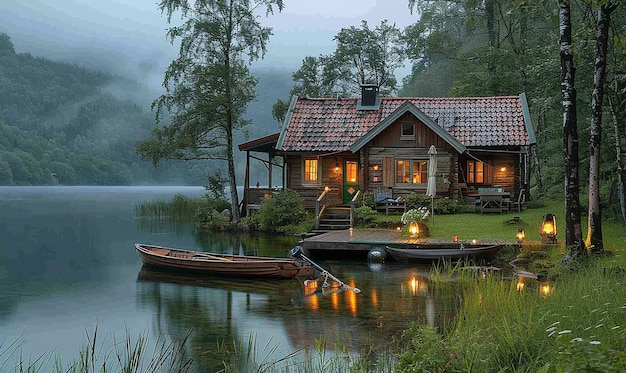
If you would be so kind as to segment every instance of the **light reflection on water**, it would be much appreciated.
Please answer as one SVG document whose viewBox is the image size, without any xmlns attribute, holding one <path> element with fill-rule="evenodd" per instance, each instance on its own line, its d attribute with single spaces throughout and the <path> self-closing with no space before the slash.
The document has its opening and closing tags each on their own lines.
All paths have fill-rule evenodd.
<svg viewBox="0 0 626 373">
<path fill-rule="evenodd" d="M 393 263 L 369 265 L 365 262 L 325 261 L 318 262 L 327 270 L 350 285 L 362 290 L 358 295 L 350 291 L 323 295 L 318 292 L 312 294 L 298 280 L 264 281 L 189 278 L 144 270 L 133 246 L 136 242 L 237 254 L 285 257 L 297 242 L 297 237 L 219 233 L 202 234 L 189 224 L 137 219 L 133 217 L 133 203 L 171 197 L 175 194 L 201 195 L 203 188 L 149 187 L 0 187 L 0 280 L 6 289 L 0 294 L 0 336 L 6 341 L 23 340 L 23 356 L 38 356 L 51 350 L 65 361 L 74 360 L 97 324 L 99 333 L 121 340 L 128 329 L 135 336 L 148 330 L 154 338 L 161 333 L 178 339 L 193 329 L 189 347 L 198 354 L 198 371 L 214 371 L 230 358 L 217 345 L 247 341 L 252 334 L 260 347 L 269 343 L 279 345 L 272 357 L 281 357 L 299 349 L 313 349 L 320 336 L 337 336 L 355 352 L 372 349 L 380 352 L 412 322 L 437 326 L 447 325 L 455 315 L 460 301 L 454 287 L 436 293 L 429 279 L 427 267 Z"/>
</svg>

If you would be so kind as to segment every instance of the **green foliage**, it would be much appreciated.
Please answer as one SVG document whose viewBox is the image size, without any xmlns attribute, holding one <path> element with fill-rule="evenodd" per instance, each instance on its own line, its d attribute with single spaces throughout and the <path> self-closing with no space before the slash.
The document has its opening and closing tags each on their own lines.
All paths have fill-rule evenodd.
<svg viewBox="0 0 626 373">
<path fill-rule="evenodd" d="M 222 197 L 215 197 L 207 193 L 197 200 L 196 220 L 202 225 L 207 225 L 215 227 L 224 227 L 229 225 L 230 221 L 231 204 Z M 225 210 L 229 211 L 229 214 L 225 216 L 221 214 Z"/>
<path fill-rule="evenodd" d="M 375 209 L 375 193 L 371 191 L 367 191 L 363 193 L 362 204 L 371 208 L 371 209 Z"/>
<path fill-rule="evenodd" d="M 430 208 L 431 204 L 431 197 L 424 194 L 416 193 L 411 193 L 405 197 L 406 203 L 406 210 L 425 208 Z"/>
<path fill-rule="evenodd" d="M 260 228 L 265 231 L 276 232 L 285 230 L 289 226 L 296 225 L 304 221 L 307 216 L 301 200 L 297 192 L 289 189 L 284 189 L 263 200 L 258 212 Z"/>
<path fill-rule="evenodd" d="M 225 183 L 227 180 L 222 176 L 220 168 L 212 175 L 208 175 L 208 184 L 205 188 L 208 192 L 211 197 L 216 198 L 225 199 Z"/>
<path fill-rule="evenodd" d="M 438 198 L 434 199 L 434 210 L 436 214 L 455 214 L 463 211 L 465 207 L 461 201 L 457 199 L 452 199 L 447 197 L 445 198 Z"/>
<path fill-rule="evenodd" d="M 368 206 L 366 205 L 354 209 L 354 216 L 353 214 L 354 222 L 355 227 L 375 227 L 375 224 L 377 213 Z"/>
</svg>

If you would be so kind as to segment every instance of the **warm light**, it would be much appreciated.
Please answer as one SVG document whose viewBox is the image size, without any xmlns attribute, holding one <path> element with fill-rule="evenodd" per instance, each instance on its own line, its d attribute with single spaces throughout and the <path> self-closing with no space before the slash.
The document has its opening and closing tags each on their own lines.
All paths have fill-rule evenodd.
<svg viewBox="0 0 626 373">
<path fill-rule="evenodd" d="M 331 190 L 331 188 L 327 186 L 324 188 L 325 192 L 330 192 Z"/>
<path fill-rule="evenodd" d="M 453 242 L 456 242 L 454 243 L 458 242 L 458 237 L 459 236 L 455 235 L 453 237 Z"/>
<path fill-rule="evenodd" d="M 374 165 L 373 168 L 374 171 L 378 171 L 379 169 L 379 165 Z"/>
<path fill-rule="evenodd" d="M 345 293 L 347 298 L 348 305 L 352 314 L 356 315 L 358 310 L 357 301 L 357 297 L 356 293 L 352 291 L 349 291 Z M 354 285 L 355 285 L 353 281 L 350 281 L 350 286 L 355 287 Z"/>
<path fill-rule="evenodd" d="M 521 244 L 524 242 L 525 236 L 524 230 L 522 228 L 518 228 L 516 235 L 517 241 L 520 245 Z"/>
<path fill-rule="evenodd" d="M 525 284 L 524 283 L 521 279 L 518 279 L 516 286 L 516 288 L 518 292 L 522 292 L 524 289 Z"/>
<path fill-rule="evenodd" d="M 504 166 L 502 166 L 500 169 L 501 172 L 504 172 L 508 169 Z"/>
<path fill-rule="evenodd" d="M 337 174 L 339 171 L 339 164 L 337 163 L 335 163 L 335 167 L 334 169 Z"/>
<path fill-rule="evenodd" d="M 350 238 L 354 237 L 353 236 L 353 234 L 354 228 L 352 227 L 349 228 Z"/>
<path fill-rule="evenodd" d="M 548 284 L 541 284 L 539 290 L 540 294 L 544 297 L 550 295 L 553 290 L 551 286 Z"/>
<path fill-rule="evenodd" d="M 308 296 L 314 294 L 318 289 L 318 281 L 314 280 L 305 280 L 304 283 L 304 288 L 305 296 Z"/>
<path fill-rule="evenodd" d="M 554 227 L 552 222 L 546 222 L 544 225 L 543 229 L 543 233 L 546 234 L 553 234 L 554 232 Z"/>
<path fill-rule="evenodd" d="M 556 219 L 555 215 L 549 213 L 544 215 L 540 231 L 540 235 L 541 235 L 543 243 L 552 243 L 552 244 L 557 242 L 556 236 L 557 234 Z"/>
<path fill-rule="evenodd" d="M 349 180 L 353 183 L 357 182 L 356 181 L 356 178 L 352 178 Z"/>
<path fill-rule="evenodd" d="M 411 235 L 415 235 L 419 234 L 419 226 L 417 222 L 411 222 L 409 228 L 410 233 Z"/>
<path fill-rule="evenodd" d="M 471 243 L 473 244 L 471 245 L 476 245 L 477 244 L 477 240 L 476 239 L 472 239 Z"/>
<path fill-rule="evenodd" d="M 371 298 L 372 304 L 374 308 L 378 308 L 379 306 L 378 295 L 376 289 L 372 289 L 370 293 L 371 294 Z"/>
<path fill-rule="evenodd" d="M 396 231 L 401 231 L 401 227 L 398 226 L 396 229 L 398 230 Z"/>
<path fill-rule="evenodd" d="M 417 295 L 417 292 L 419 288 L 419 281 L 416 277 L 412 277 L 410 281 L 409 282 L 409 286 L 411 290 L 412 295 L 415 296 Z"/>
</svg>

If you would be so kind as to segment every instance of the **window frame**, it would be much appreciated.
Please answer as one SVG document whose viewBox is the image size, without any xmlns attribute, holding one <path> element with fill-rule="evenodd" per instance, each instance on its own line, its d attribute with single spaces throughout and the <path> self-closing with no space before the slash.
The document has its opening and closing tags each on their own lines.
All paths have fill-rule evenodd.
<svg viewBox="0 0 626 373">
<path fill-rule="evenodd" d="M 402 122 L 400 130 L 401 130 L 400 137 L 401 140 L 414 140 L 416 137 L 416 127 L 415 123 L 409 122 Z M 405 133 L 405 128 L 407 129 L 411 128 L 410 135 L 409 133 Z"/>
<path fill-rule="evenodd" d="M 321 162 L 319 158 L 311 157 L 302 158 L 302 186 L 317 186 L 321 185 Z M 314 173 L 316 175 L 316 180 L 309 179 L 308 175 L 313 173 L 307 170 L 307 162 L 315 162 L 316 169 Z"/>
<path fill-rule="evenodd" d="M 394 163 L 395 167 L 394 179 L 395 185 L 408 186 L 423 186 L 427 184 L 428 170 L 428 159 L 420 158 L 396 158 Z M 423 182 L 414 182 L 416 174 L 423 174 L 419 177 Z M 416 170 L 416 165 L 422 166 L 420 170 Z M 408 162 L 409 167 L 407 168 L 403 166 Z M 402 161 L 402 170 L 398 169 Z M 408 177 L 407 174 L 407 169 L 408 171 Z"/>
<path fill-rule="evenodd" d="M 468 159 L 466 164 L 467 178 L 467 183 L 469 184 L 482 185 L 487 184 L 487 175 L 486 173 L 488 164 L 484 162 L 472 159 Z M 481 169 L 479 172 L 477 165 L 481 164 Z M 479 175 L 482 177 L 482 181 L 478 181 Z"/>
</svg>

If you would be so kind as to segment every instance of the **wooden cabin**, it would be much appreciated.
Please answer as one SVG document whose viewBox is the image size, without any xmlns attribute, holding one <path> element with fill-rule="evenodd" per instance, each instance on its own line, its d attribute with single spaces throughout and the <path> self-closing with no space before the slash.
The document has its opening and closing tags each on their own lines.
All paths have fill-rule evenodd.
<svg viewBox="0 0 626 373">
<path fill-rule="evenodd" d="M 463 198 L 479 188 L 500 188 L 515 197 L 523 189 L 528 190 L 529 176 L 528 150 L 535 140 L 525 95 L 491 97 L 441 98 L 377 97 L 376 86 L 363 86 L 361 98 L 315 98 L 293 97 L 280 133 L 239 145 L 240 150 L 248 152 L 247 176 L 251 157 L 261 160 L 255 153 L 267 153 L 266 166 L 280 157 L 283 162 L 273 163 L 275 167 L 281 167 L 281 185 L 298 192 L 307 208 L 314 208 L 319 197 L 324 193 L 328 204 L 348 205 L 357 192 L 386 189 L 393 198 L 414 193 L 426 193 L 428 175 L 429 149 L 433 144 L 436 149 L 436 197 Z M 243 205 L 255 205 L 260 201 L 246 177 Z"/>
</svg>

